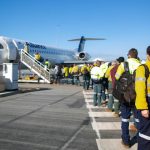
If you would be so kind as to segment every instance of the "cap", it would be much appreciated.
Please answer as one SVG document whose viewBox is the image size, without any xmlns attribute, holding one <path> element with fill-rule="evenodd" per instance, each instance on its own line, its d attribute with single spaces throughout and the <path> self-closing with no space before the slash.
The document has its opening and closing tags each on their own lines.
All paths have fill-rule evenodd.
<svg viewBox="0 0 150 150">
<path fill-rule="evenodd" d="M 116 59 L 119 63 L 124 62 L 124 57 L 118 57 L 120 58 Z"/>
<path fill-rule="evenodd" d="M 138 53 L 137 49 L 133 48 L 131 49 L 130 49 L 127 55 L 129 56 L 129 54 L 131 58 L 137 58 L 138 57 Z"/>
</svg>

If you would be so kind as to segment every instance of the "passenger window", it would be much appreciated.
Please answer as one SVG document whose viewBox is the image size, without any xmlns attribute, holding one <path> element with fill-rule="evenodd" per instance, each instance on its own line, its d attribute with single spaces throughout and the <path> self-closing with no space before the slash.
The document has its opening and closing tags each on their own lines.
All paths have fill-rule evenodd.
<svg viewBox="0 0 150 150">
<path fill-rule="evenodd" d="M 4 48 L 2 44 L 0 44 L 0 49 L 4 49 Z"/>
</svg>

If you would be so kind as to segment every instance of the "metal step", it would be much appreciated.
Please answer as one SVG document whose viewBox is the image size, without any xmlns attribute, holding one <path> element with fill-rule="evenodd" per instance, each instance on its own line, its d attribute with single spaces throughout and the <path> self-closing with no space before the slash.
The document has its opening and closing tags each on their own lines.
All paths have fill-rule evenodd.
<svg viewBox="0 0 150 150">
<path fill-rule="evenodd" d="M 21 50 L 21 62 L 26 66 L 32 71 L 35 73 L 46 82 L 49 83 L 51 83 L 51 75 L 52 73 L 50 69 L 45 69 L 45 66 L 41 63 L 38 61 L 28 53 L 27 53 L 23 50 Z"/>
</svg>

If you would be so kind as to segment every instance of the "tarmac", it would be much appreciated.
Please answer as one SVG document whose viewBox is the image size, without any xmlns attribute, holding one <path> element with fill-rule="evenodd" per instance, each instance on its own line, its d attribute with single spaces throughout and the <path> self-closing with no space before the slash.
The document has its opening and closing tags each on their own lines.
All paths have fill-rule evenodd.
<svg viewBox="0 0 150 150">
<path fill-rule="evenodd" d="M 19 83 L 19 89 L 15 91 L 6 91 L 0 93 L 0 150 L 125 150 L 126 148 L 122 146 L 121 141 L 121 127 L 120 118 L 114 117 L 112 112 L 106 112 L 106 107 L 94 107 L 92 99 L 93 91 L 91 90 L 84 91 L 81 86 L 69 85 L 63 84 L 63 85 L 36 83 Z M 134 142 L 130 150 L 136 150 L 138 145 Z M 130 131 L 131 138 L 136 134 Z"/>
</svg>

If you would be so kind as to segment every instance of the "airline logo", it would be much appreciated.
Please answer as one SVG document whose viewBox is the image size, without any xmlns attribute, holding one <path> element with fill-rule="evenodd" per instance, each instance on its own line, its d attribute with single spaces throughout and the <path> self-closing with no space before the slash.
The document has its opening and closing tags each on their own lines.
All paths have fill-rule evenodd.
<svg viewBox="0 0 150 150">
<path fill-rule="evenodd" d="M 46 49 L 46 47 L 42 45 L 35 44 L 28 42 L 25 43 L 32 48 L 45 49 Z"/>
</svg>

